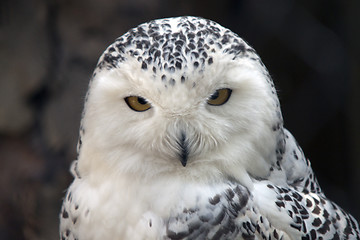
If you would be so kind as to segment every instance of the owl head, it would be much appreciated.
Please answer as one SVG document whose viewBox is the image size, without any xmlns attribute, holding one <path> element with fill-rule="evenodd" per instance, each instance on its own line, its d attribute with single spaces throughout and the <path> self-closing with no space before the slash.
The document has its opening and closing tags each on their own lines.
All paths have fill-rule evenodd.
<svg viewBox="0 0 360 240">
<path fill-rule="evenodd" d="M 275 89 L 267 71 L 254 49 L 234 33 L 212 21 L 196 17 L 177 17 L 151 21 L 130 30 L 109 46 L 100 58 L 89 86 L 80 131 L 78 166 L 81 176 L 93 176 L 98 175 L 115 178 L 134 174 L 145 181 L 162 176 L 177 176 L 196 181 L 217 181 L 217 179 L 236 179 L 247 185 L 252 177 L 261 178 L 268 176 L 270 167 L 277 161 L 277 152 L 281 152 L 282 128 L 282 119 Z"/>
</svg>

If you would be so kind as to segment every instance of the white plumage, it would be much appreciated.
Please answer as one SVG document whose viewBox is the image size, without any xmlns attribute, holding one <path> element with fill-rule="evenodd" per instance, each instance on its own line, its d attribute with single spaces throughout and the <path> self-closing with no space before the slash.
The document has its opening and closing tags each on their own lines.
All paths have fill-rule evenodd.
<svg viewBox="0 0 360 240">
<path fill-rule="evenodd" d="M 256 52 L 234 33 L 211 21 L 195 17 L 180 17 L 152 21 L 132 29 L 109 46 L 100 59 L 89 86 L 81 125 L 78 149 L 78 160 L 73 164 L 72 171 L 75 178 L 68 190 L 61 213 L 60 235 L 62 239 L 258 239 L 313 239 L 318 238 L 359 239 L 359 230 L 357 222 L 323 195 L 307 159 L 291 134 L 284 128 L 278 99 L 273 84 L 267 71 Z"/>
</svg>

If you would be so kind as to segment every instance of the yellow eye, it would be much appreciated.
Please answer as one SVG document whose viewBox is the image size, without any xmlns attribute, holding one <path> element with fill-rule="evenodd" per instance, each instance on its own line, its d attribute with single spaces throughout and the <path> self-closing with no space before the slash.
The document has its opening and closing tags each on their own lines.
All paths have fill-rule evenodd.
<svg viewBox="0 0 360 240">
<path fill-rule="evenodd" d="M 148 101 L 143 98 L 138 96 L 130 96 L 125 98 L 125 101 L 129 107 L 130 108 L 135 111 L 142 112 L 147 110 L 151 108 L 151 107 L 150 103 L 146 102 Z"/>
<path fill-rule="evenodd" d="M 210 97 L 207 102 L 209 105 L 218 106 L 226 103 L 230 97 L 232 92 L 232 90 L 227 88 L 222 88 L 224 89 L 219 89 L 214 92 Z"/>
</svg>

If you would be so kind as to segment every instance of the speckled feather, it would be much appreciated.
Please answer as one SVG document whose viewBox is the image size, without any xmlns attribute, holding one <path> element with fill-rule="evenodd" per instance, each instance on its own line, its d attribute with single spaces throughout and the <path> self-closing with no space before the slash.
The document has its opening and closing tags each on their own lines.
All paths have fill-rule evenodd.
<svg viewBox="0 0 360 240">
<path fill-rule="evenodd" d="M 284 128 L 279 104 L 275 89 L 267 70 L 254 50 L 234 33 L 212 21 L 196 17 L 181 17 L 151 21 L 129 31 L 110 45 L 100 58 L 89 87 L 86 105 L 80 130 L 80 137 L 78 147 L 79 154 L 78 161 L 74 161 L 71 170 L 75 180 L 68 190 L 60 214 L 60 238 L 84 240 L 91 239 L 354 239 L 360 239 L 359 226 L 355 219 L 326 197 L 322 191 L 311 168 L 310 163 L 293 136 Z M 196 89 L 207 78 L 220 71 L 222 59 L 227 59 L 225 64 L 242 62 L 252 70 L 256 68 L 259 74 L 254 77 L 264 80 L 270 108 L 273 112 L 268 115 L 270 119 L 264 128 L 268 128 L 262 139 L 265 146 L 266 132 L 273 143 L 268 149 L 253 142 L 251 148 L 259 150 L 261 161 L 257 159 L 248 162 L 226 162 L 231 167 L 227 168 L 224 163 L 216 163 L 220 157 L 215 154 L 221 150 L 216 147 L 227 145 L 227 140 L 217 140 L 217 144 L 203 143 L 199 140 L 195 141 L 193 149 L 190 139 L 198 137 L 189 133 L 187 139 L 181 131 L 182 141 L 189 145 L 189 163 L 185 168 L 175 161 L 173 155 L 167 155 L 161 160 L 162 152 L 157 152 L 149 147 L 151 153 L 156 153 L 156 158 L 150 158 L 139 166 L 135 160 L 131 160 L 133 165 L 118 165 L 111 163 L 102 173 L 104 158 L 97 159 L 98 153 L 92 151 L 91 138 L 100 135 L 93 134 L 87 119 L 96 115 L 90 99 L 96 95 L 97 84 L 106 78 L 108 72 L 125 71 L 129 65 L 134 66 L 128 72 L 145 79 L 141 84 L 151 83 L 156 84 L 156 91 L 164 94 L 164 89 L 172 95 L 177 94 L 177 86 L 186 85 L 186 89 Z M 172 109 L 170 120 L 186 130 L 195 129 L 188 121 L 184 128 L 178 121 L 179 115 Z M 210 154 L 196 152 L 201 146 Z M 154 164 L 155 168 L 147 169 L 148 164 Z M 126 158 L 127 151 L 117 159 Z M 214 132 L 209 139 L 218 137 Z M 121 148 L 121 144 L 115 145 L 114 149 Z M 186 172 L 195 169 L 194 174 Z M 202 120 L 201 126 L 208 124 Z M 133 151 L 133 155 L 142 154 Z M 152 103 L 156 106 L 156 98 Z M 87 162 L 95 161 L 92 165 Z M 197 95 L 202 93 L 199 89 Z M 214 148 L 216 152 L 210 152 Z M 172 165 L 166 168 L 166 164 Z"/>
</svg>

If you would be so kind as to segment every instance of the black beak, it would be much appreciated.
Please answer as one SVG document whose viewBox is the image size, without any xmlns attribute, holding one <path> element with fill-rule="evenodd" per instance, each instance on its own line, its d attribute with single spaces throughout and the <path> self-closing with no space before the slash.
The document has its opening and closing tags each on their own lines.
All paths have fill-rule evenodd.
<svg viewBox="0 0 360 240">
<path fill-rule="evenodd" d="M 181 132 L 181 135 L 178 141 L 177 142 L 180 149 L 179 155 L 181 163 L 183 166 L 184 167 L 186 166 L 188 158 L 189 151 L 188 148 L 188 142 L 186 138 L 186 134 L 183 132 Z"/>
</svg>

